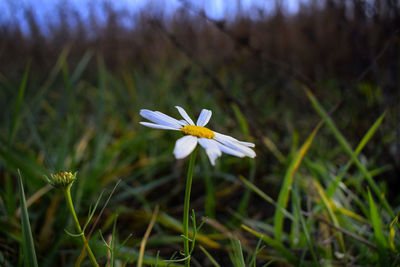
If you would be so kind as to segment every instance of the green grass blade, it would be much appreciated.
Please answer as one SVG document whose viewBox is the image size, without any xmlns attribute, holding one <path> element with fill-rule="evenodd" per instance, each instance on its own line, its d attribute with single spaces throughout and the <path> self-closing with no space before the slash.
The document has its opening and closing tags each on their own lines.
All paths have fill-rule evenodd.
<svg viewBox="0 0 400 267">
<path fill-rule="evenodd" d="M 286 158 L 271 139 L 266 136 L 264 136 L 262 140 L 263 144 L 270 150 L 280 163 L 284 164 L 286 160 Z"/>
<path fill-rule="evenodd" d="M 114 265 L 115 248 L 116 238 L 116 227 L 118 216 L 118 214 L 117 214 L 114 219 L 114 221 L 112 231 L 112 235 L 110 244 L 111 250 L 111 256 L 110 263 L 110 267 L 113 267 Z"/>
<path fill-rule="evenodd" d="M 305 244 L 304 240 L 306 241 L 304 237 L 302 234 L 300 218 L 301 214 L 299 214 L 299 210 L 295 208 L 294 198 L 292 202 L 292 203 L 293 219 L 290 225 L 289 240 L 290 247 L 304 247 Z"/>
<path fill-rule="evenodd" d="M 288 169 L 285 175 L 281 190 L 280 191 L 277 203 L 278 207 L 286 208 L 289 196 L 290 189 L 293 181 L 294 175 L 300 164 L 305 155 L 310 147 L 313 140 L 316 134 L 322 125 L 321 121 L 315 128 L 308 138 L 307 138 L 305 142 L 301 147 L 295 154 L 295 155 L 291 161 Z M 282 235 L 283 227 L 284 215 L 281 209 L 276 209 L 274 217 L 274 223 L 275 237 L 278 241 L 282 242 Z"/>
<path fill-rule="evenodd" d="M 249 128 L 246 120 L 245 117 L 236 104 L 232 104 L 232 108 L 233 110 L 240 127 L 243 133 L 247 136 L 249 135 Z"/>
<path fill-rule="evenodd" d="M 278 205 L 274 200 L 260 189 L 251 182 L 246 179 L 242 176 L 239 176 L 239 179 L 249 188 L 259 196 L 267 202 L 275 206 L 276 209 L 280 209 L 283 214 L 288 218 L 292 220 L 294 220 L 294 218 L 292 214 L 291 214 L 285 209 L 279 206 Z"/>
<path fill-rule="evenodd" d="M 21 220 L 22 238 L 23 252 L 24 262 L 24 266 L 32 267 L 36 267 L 38 266 L 35 249 L 30 225 L 29 221 L 29 217 L 26 205 L 25 195 L 21 175 L 18 169 L 18 182 L 19 192 L 21 204 Z"/>
<path fill-rule="evenodd" d="M 248 124 L 244 115 L 236 104 L 231 105 L 242 132 L 247 136 L 249 135 L 249 129 Z M 250 199 L 251 192 L 250 189 L 246 188 L 242 198 L 238 206 L 237 212 L 241 215 L 245 215 L 247 211 L 248 204 Z M 250 172 L 249 177 L 251 182 L 253 182 L 255 175 L 256 166 L 254 161 L 250 161 Z"/>
<path fill-rule="evenodd" d="M 357 157 L 358 155 L 373 136 L 381 124 L 384 118 L 386 113 L 383 113 L 374 123 L 367 132 L 362 139 L 356 148 L 354 152 L 354 156 Z M 350 160 L 345 166 L 332 183 L 328 188 L 326 192 L 326 194 L 329 200 L 332 196 L 333 196 L 336 190 L 344 176 L 353 164 L 353 160 L 351 158 Z"/>
<path fill-rule="evenodd" d="M 378 210 L 374 201 L 371 194 L 370 190 L 368 188 L 368 197 L 370 209 L 370 217 L 374 231 L 374 235 L 378 251 L 380 264 L 382 266 L 389 266 L 387 251 L 388 245 L 385 238 L 382 228 L 382 224 L 380 216 Z"/>
<path fill-rule="evenodd" d="M 4 193 L 0 191 L 1 195 L 0 196 L 3 200 L 6 207 L 8 217 L 9 216 L 13 216 L 14 213 L 16 209 L 17 203 L 16 205 L 17 200 L 16 199 L 12 181 L 12 178 L 9 172 L 5 172 L 5 178 Z"/>
<path fill-rule="evenodd" d="M 27 83 L 28 76 L 30 68 L 30 63 L 28 63 L 18 91 L 18 94 L 15 100 L 14 104 L 13 113 L 11 121 L 11 125 L 8 138 L 9 144 L 10 145 L 12 144 L 20 122 L 20 116 L 19 116 L 22 103 Z"/>
<path fill-rule="evenodd" d="M 88 50 L 90 51 L 87 51 L 79 62 L 77 66 L 71 76 L 70 80 L 70 84 L 73 85 L 77 82 L 86 68 L 89 62 L 93 55 L 93 51 L 92 50 Z"/>
<path fill-rule="evenodd" d="M 145 254 L 143 260 L 143 265 L 146 266 L 172 267 L 182 267 L 185 265 L 183 265 L 178 261 L 180 260 L 167 260 L 160 258 L 159 257 L 157 252 L 156 256 L 150 255 Z M 139 252 L 135 249 L 133 249 L 127 246 L 128 247 L 122 247 L 119 251 L 117 256 L 116 254 L 116 258 L 118 257 L 119 260 L 126 261 L 131 264 L 128 266 L 133 266 L 135 261 L 137 261 L 137 260 L 139 256 Z"/>
<path fill-rule="evenodd" d="M 269 261 L 265 264 L 261 267 L 267 267 L 276 261 L 272 260 L 271 260 Z"/>
<path fill-rule="evenodd" d="M 107 98 L 106 93 L 108 80 L 108 75 L 107 69 L 104 62 L 104 58 L 102 56 L 98 56 L 97 58 L 98 76 L 98 86 L 97 84 L 98 90 L 97 100 L 98 114 L 97 118 L 98 120 L 98 125 L 104 125 L 105 107 L 105 106 Z"/>
<path fill-rule="evenodd" d="M 389 245 L 392 250 L 392 251 L 396 251 L 396 248 L 394 243 L 395 237 L 396 232 L 394 227 L 396 223 L 397 225 L 398 220 L 398 216 L 396 216 L 394 220 L 391 223 L 389 227 L 389 234 L 388 241 Z"/>
<path fill-rule="evenodd" d="M 239 240 L 237 239 L 236 239 L 231 240 L 231 241 L 233 252 L 233 253 L 231 256 L 231 260 L 234 266 L 237 267 L 245 267 L 245 263 L 242 250 L 241 244 Z"/>
<path fill-rule="evenodd" d="M 199 245 L 199 247 L 202 251 L 207 257 L 215 267 L 220 267 L 219 263 L 215 260 L 212 256 L 203 246 Z"/>
<path fill-rule="evenodd" d="M 24 153 L 11 148 L 7 146 L 5 141 L 0 137 L 0 158 L 5 166 L 10 170 L 20 169 L 31 178 L 29 182 L 35 182 L 43 180 L 42 176 L 47 172 L 42 165 L 41 165 L 31 157 L 29 157 Z"/>
<path fill-rule="evenodd" d="M 264 246 L 262 248 L 261 246 L 262 240 L 260 237 L 259 240 L 252 256 L 248 264 L 247 265 L 247 266 L 251 266 L 256 267 L 257 256 L 259 252 L 263 250 Z"/>
<path fill-rule="evenodd" d="M 325 122 L 335 137 L 346 152 L 348 153 L 352 160 L 361 172 L 367 181 L 374 192 L 377 196 L 384 207 L 391 217 L 395 217 L 393 212 L 390 206 L 384 197 L 384 196 L 372 178 L 370 174 L 367 169 L 363 166 L 356 156 L 352 149 L 350 145 L 344 137 L 337 128 L 333 121 L 326 111 L 323 108 L 315 97 L 310 90 L 306 89 L 305 91 L 314 108 L 321 117 Z"/>
<path fill-rule="evenodd" d="M 68 119 L 66 124 L 65 127 L 65 131 L 63 135 L 63 137 L 59 142 L 58 146 L 55 153 L 57 155 L 57 159 L 55 163 L 55 169 L 57 170 L 64 169 L 68 169 L 71 167 L 66 165 L 65 166 L 66 159 L 70 153 L 71 146 L 70 144 L 73 137 L 74 126 L 74 122 L 72 120 Z"/>
<path fill-rule="evenodd" d="M 204 179 L 205 189 L 205 199 L 204 208 L 206 217 L 211 218 L 215 218 L 216 210 L 215 212 L 216 203 L 215 194 L 215 190 L 212 178 L 211 179 L 211 174 L 210 165 L 207 157 L 204 153 L 200 153 L 201 157 L 202 166 L 204 170 L 204 175 L 202 175 L 203 179 Z"/>
<path fill-rule="evenodd" d="M 302 214 L 301 210 L 299 197 L 296 188 L 292 191 L 292 197 L 294 205 L 296 212 L 299 216 L 300 221 L 303 231 L 304 235 L 305 235 L 308 246 L 314 263 L 314 266 L 320 266 L 315 252 L 313 243 L 303 215 Z"/>
<path fill-rule="evenodd" d="M 256 231 L 250 228 L 245 225 L 240 226 L 245 230 L 257 237 L 262 239 L 267 245 L 280 252 L 281 254 L 285 259 L 286 260 L 295 265 L 297 265 L 298 261 L 298 257 L 284 246 L 283 244 L 279 242 L 275 239 L 263 234 Z"/>
<path fill-rule="evenodd" d="M 58 58 L 56 63 L 50 72 L 49 76 L 47 78 L 44 83 L 38 90 L 31 102 L 30 106 L 33 107 L 41 107 L 41 102 L 43 101 L 44 97 L 50 88 L 52 84 L 56 81 L 56 78 L 62 68 L 62 67 L 68 56 L 70 49 L 70 47 L 66 46 L 61 52 L 59 57 Z M 26 113 L 31 112 L 31 110 L 27 109 L 25 111 Z"/>
<path fill-rule="evenodd" d="M 250 199 L 251 193 L 250 195 L 251 191 L 249 188 L 245 188 L 245 193 L 244 191 L 243 196 L 238 206 L 237 213 L 245 217 L 247 214 L 248 206 Z M 250 161 L 250 172 L 249 177 L 250 175 L 250 181 L 248 182 L 252 183 L 254 182 L 255 176 L 256 166 L 255 161 Z"/>
</svg>

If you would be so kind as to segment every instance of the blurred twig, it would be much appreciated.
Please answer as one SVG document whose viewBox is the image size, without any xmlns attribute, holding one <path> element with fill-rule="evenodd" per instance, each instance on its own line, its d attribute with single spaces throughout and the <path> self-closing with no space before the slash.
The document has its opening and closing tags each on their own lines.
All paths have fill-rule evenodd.
<svg viewBox="0 0 400 267">
<path fill-rule="evenodd" d="M 370 64 L 362 71 L 358 77 L 357 76 L 356 82 L 360 82 L 365 76 L 372 68 L 377 62 L 385 53 L 389 47 L 390 47 L 393 42 L 395 38 L 400 32 L 400 28 L 395 29 L 389 38 L 383 46 L 379 53 L 374 58 Z"/>
</svg>

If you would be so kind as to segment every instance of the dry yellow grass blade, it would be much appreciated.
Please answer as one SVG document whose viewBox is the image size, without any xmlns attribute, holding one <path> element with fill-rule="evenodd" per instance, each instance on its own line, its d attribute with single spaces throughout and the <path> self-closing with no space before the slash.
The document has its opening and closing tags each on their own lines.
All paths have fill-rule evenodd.
<svg viewBox="0 0 400 267">
<path fill-rule="evenodd" d="M 141 267 L 143 263 L 143 258 L 145 250 L 145 246 L 155 222 L 159 211 L 159 206 L 157 205 L 152 215 L 151 220 L 147 228 L 143 238 L 140 245 L 139 255 L 137 265 L 139 267 Z"/>
<path fill-rule="evenodd" d="M 339 227 L 340 227 L 340 225 L 334 211 L 336 208 L 336 206 L 333 201 L 332 201 L 327 198 L 323 188 L 322 187 L 315 179 L 313 179 L 314 185 L 318 192 L 321 200 L 325 207 L 334 226 Z M 343 253 L 347 252 L 346 251 L 344 243 L 343 236 L 341 232 L 336 232 L 335 234 L 338 240 L 338 241 Z"/>
</svg>

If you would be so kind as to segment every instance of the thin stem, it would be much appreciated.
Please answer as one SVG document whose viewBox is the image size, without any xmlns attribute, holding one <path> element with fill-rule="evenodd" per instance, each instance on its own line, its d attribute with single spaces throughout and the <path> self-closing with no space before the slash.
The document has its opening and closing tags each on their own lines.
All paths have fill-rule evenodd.
<svg viewBox="0 0 400 267">
<path fill-rule="evenodd" d="M 183 220 L 184 250 L 184 255 L 186 259 L 185 262 L 185 267 L 189 267 L 190 265 L 190 257 L 189 238 L 188 233 L 189 217 L 190 201 L 190 197 L 192 181 L 196 155 L 197 149 L 196 149 L 191 153 L 190 160 L 187 174 L 186 187 L 185 193 L 184 208 Z"/>
<path fill-rule="evenodd" d="M 76 230 L 82 235 L 80 235 L 84 246 L 85 246 L 86 244 L 89 257 L 93 265 L 94 266 L 98 267 L 99 265 L 97 262 L 95 257 L 88 243 L 79 223 L 77 216 L 75 212 L 71 196 L 70 191 L 71 185 L 73 184 L 70 184 L 64 191 L 65 197 L 74 222 Z"/>
</svg>

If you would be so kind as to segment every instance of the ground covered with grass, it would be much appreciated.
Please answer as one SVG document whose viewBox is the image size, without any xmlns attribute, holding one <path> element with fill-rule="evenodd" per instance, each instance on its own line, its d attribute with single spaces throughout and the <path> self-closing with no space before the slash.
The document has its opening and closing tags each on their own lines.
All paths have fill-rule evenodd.
<svg viewBox="0 0 400 267">
<path fill-rule="evenodd" d="M 384 0 L 362 5 L 356 0 L 349 6 L 340 1 L 327 1 L 322 5 L 310 4 L 296 14 L 286 14 L 280 10 L 254 19 L 243 14 L 230 21 L 215 21 L 185 1 L 174 16 L 160 19 L 150 12 L 136 19 L 136 27 L 128 30 L 117 19 L 125 14 L 105 5 L 107 17 L 88 26 L 68 24 L 74 13 L 60 12 L 60 23 L 49 27 L 52 31 L 42 34 L 31 10 L 25 11 L 31 32 L 25 34 L 14 24 L 1 24 L 0 39 L 0 128 L 0 266 L 50 266 L 95 265 L 92 255 L 100 266 L 184 266 L 182 220 L 188 159 L 176 160 L 172 153 L 180 132 L 149 129 L 139 124 L 143 119 L 139 114 L 141 109 L 157 110 L 176 118 L 180 117 L 174 106 L 183 106 L 194 119 L 204 107 L 214 114 L 208 125 L 211 129 L 255 144 L 256 157 L 252 159 L 223 155 L 212 167 L 204 150 L 198 149 L 195 160 L 190 208 L 194 210 L 189 229 L 191 266 L 393 266 L 399 265 L 400 159 L 400 47 L 399 42 L 400 6 Z M 69 193 L 47 181 L 60 171 L 72 171 L 60 175 L 69 179 L 77 172 Z M 77 216 L 76 221 L 71 214 L 69 195 Z"/>
</svg>

